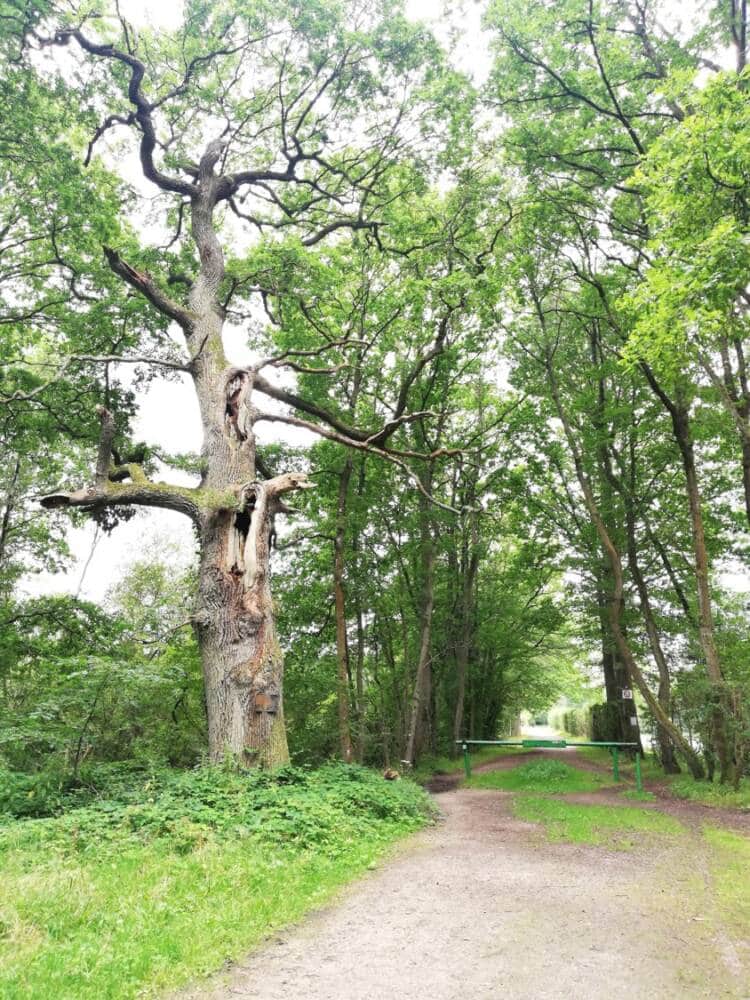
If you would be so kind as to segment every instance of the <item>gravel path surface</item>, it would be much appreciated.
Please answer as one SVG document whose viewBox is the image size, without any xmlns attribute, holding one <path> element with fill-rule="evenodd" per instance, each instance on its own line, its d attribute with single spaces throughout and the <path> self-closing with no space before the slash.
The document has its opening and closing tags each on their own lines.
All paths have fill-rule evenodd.
<svg viewBox="0 0 750 1000">
<path fill-rule="evenodd" d="M 688 824 L 685 836 L 669 846 L 651 844 L 634 853 L 609 852 L 597 847 L 547 843 L 538 828 L 513 818 L 510 794 L 455 788 L 436 795 L 444 820 L 410 840 L 391 860 L 343 893 L 339 900 L 280 935 L 204 989 L 179 995 L 204 1000 L 532 1000 L 665 1000 L 669 998 L 750 998 L 750 948 L 727 935 L 711 905 L 710 877 L 702 840 Z"/>
</svg>

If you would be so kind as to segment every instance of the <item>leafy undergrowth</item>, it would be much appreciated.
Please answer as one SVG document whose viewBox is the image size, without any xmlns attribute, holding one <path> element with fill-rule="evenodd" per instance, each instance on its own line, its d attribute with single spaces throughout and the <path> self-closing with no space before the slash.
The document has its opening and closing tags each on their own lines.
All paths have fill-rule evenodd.
<svg viewBox="0 0 750 1000">
<path fill-rule="evenodd" d="M 677 797 L 702 803 L 709 806 L 750 810 L 750 779 L 745 777 L 741 780 L 739 789 L 735 791 L 731 785 L 721 785 L 716 782 L 696 781 L 688 775 L 676 775 L 669 782 L 669 790 Z"/>
<path fill-rule="evenodd" d="M 427 822 L 431 807 L 425 794 L 412 781 L 388 782 L 364 768 L 329 765 L 312 772 L 289 767 L 271 774 L 241 775 L 213 767 L 187 773 L 163 771 L 138 781 L 113 781 L 107 797 L 52 818 L 0 822 L 0 995 L 6 1000 L 37 997 L 108 1000 L 151 995 L 218 968 L 225 960 L 239 956 L 275 929 L 296 919 L 372 863 L 395 839 Z"/>
<path fill-rule="evenodd" d="M 471 787 L 487 789 L 500 789 L 517 792 L 544 792 L 552 794 L 579 793 L 595 791 L 612 783 L 604 776 L 597 773 L 582 771 L 556 759 L 541 759 L 530 761 L 509 770 L 501 771 L 490 771 L 475 775 L 466 783 Z"/>
<path fill-rule="evenodd" d="M 747 874 L 750 869 L 750 839 L 740 834 L 708 826 L 704 831 L 704 835 L 712 849 L 711 868 L 717 899 L 724 916 L 735 930 L 739 931 L 744 939 L 750 924 L 750 883 Z"/>
<path fill-rule="evenodd" d="M 661 813 L 627 806 L 572 804 L 564 801 L 537 796 L 517 796 L 514 800 L 514 813 L 520 818 L 527 821 L 544 824 L 548 840 L 600 845 L 617 850 L 633 850 L 646 839 L 658 835 L 678 836 L 684 829 L 679 822 Z"/>
</svg>

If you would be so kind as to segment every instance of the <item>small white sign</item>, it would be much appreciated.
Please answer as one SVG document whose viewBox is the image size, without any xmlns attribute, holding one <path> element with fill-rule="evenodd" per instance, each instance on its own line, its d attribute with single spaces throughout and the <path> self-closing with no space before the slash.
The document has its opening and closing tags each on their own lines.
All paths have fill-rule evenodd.
<svg viewBox="0 0 750 1000">
<path fill-rule="evenodd" d="M 625 700 L 633 700 L 633 693 L 631 689 L 626 688 L 622 690 L 622 698 Z"/>
<path fill-rule="evenodd" d="M 638 724 L 638 720 L 636 716 L 632 716 L 630 719 L 631 726 L 636 727 Z"/>
</svg>

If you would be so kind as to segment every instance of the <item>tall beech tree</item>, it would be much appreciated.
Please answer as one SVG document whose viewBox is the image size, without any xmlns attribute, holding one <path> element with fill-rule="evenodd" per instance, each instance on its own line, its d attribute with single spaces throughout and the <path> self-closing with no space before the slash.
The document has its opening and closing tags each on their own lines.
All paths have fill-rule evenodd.
<svg viewBox="0 0 750 1000">
<path fill-rule="evenodd" d="M 705 300 L 709 312 L 727 296 L 727 285 L 739 288 L 738 253 L 728 250 L 734 264 L 714 272 L 710 264 L 696 269 L 693 257 L 683 262 L 687 281 L 665 287 L 663 268 L 652 271 L 654 288 L 661 279 L 666 306 L 651 316 L 648 302 L 654 293 L 638 288 L 649 269 L 654 197 L 667 209 L 666 231 L 675 219 L 663 196 L 668 184 L 647 203 L 641 168 L 648 169 L 652 150 L 666 149 L 683 128 L 700 136 L 686 151 L 676 187 L 683 191 L 685 176 L 709 174 L 704 184 L 709 202 L 712 152 L 707 148 L 705 125 L 690 129 L 692 81 L 700 68 L 715 71 L 714 49 L 733 40 L 743 65 L 747 19 L 744 5 L 716 3 L 717 18 L 690 37 L 679 38 L 664 25 L 663 3 L 567 0 L 558 4 L 491 3 L 487 22 L 497 33 L 497 58 L 488 93 L 511 123 L 502 140 L 508 155 L 521 166 L 527 186 L 526 197 L 561 219 L 557 239 L 547 227 L 541 239 L 556 244 L 558 257 L 567 264 L 564 282 L 600 299 L 595 307 L 625 349 L 634 321 L 620 310 L 630 291 L 639 302 L 637 321 L 652 334 L 672 309 L 692 321 L 701 313 L 691 309 L 690 293 Z M 704 510 L 693 423 L 700 382 L 679 355 L 677 370 L 655 372 L 639 339 L 630 340 L 631 357 L 668 416 L 675 446 L 681 461 L 692 539 L 698 641 L 713 695 L 712 741 L 720 761 L 722 781 L 733 772 L 727 733 L 731 712 L 715 637 Z M 603 495 L 596 497 L 596 513 L 579 474 L 579 485 L 605 552 L 613 556 L 600 530 L 608 519 Z M 742 429 L 742 398 L 731 365 L 723 384 L 725 401 Z M 741 242 L 741 209 L 737 226 L 726 204 L 719 209 L 733 249 Z M 737 149 L 727 155 L 719 143 L 718 162 L 736 170 Z M 626 502 L 622 480 L 611 479 L 605 463 L 603 489 L 617 488 Z M 655 659 L 664 666 L 651 619 L 646 623 Z M 711 238 L 705 240 L 697 261 L 710 257 Z M 588 318 L 581 318 L 579 337 L 588 338 Z M 637 587 L 646 619 L 650 619 L 641 588 Z M 742 184 L 729 194 L 742 201 Z M 704 282 L 719 289 L 704 296 Z M 669 266 L 681 266 L 666 250 Z M 639 577 L 631 546 L 629 562 Z M 674 174 L 675 156 L 664 169 Z M 655 341 L 670 339 L 660 330 Z"/>
<path fill-rule="evenodd" d="M 269 549 L 274 517 L 288 511 L 285 496 L 313 485 L 302 471 L 270 475 L 256 446 L 255 427 L 268 418 L 315 430 L 339 442 L 404 464 L 393 437 L 413 418 L 408 376 L 399 397 L 378 407 L 374 424 L 356 427 L 337 409 L 320 405 L 267 378 L 268 367 L 310 371 L 343 365 L 356 339 L 345 335 L 333 340 L 309 318 L 314 345 L 288 345 L 248 366 L 234 366 L 225 354 L 223 334 L 229 320 L 256 326 L 251 298 L 258 295 L 270 322 L 285 325 L 278 271 L 291 268 L 308 247 L 357 234 L 379 240 L 379 208 L 417 183 L 427 162 L 444 168 L 443 134 L 457 128 L 466 106 L 461 80 L 447 70 L 438 47 L 422 28 L 409 24 L 397 2 L 290 3 L 186 3 L 181 27 L 169 35 L 135 30 L 116 10 L 92 15 L 84 5 L 58 15 L 54 10 L 25 32 L 29 51 L 76 60 L 80 98 L 100 115 L 85 158 L 93 162 L 116 130 L 136 146 L 142 175 L 155 192 L 162 247 L 104 246 L 108 269 L 150 308 L 159 328 L 171 323 L 184 340 L 180 360 L 166 365 L 187 374 L 195 390 L 204 430 L 200 483 L 188 488 L 155 480 L 137 457 L 120 454 L 115 414 L 101 401 L 98 410 L 101 428 L 94 482 L 73 490 L 58 489 L 42 500 L 47 509 L 78 508 L 93 513 L 136 506 L 167 508 L 192 520 L 201 546 L 195 622 L 203 664 L 211 757 L 231 752 L 244 764 L 277 764 L 289 758 L 283 712 L 282 657 L 276 633 L 269 577 Z M 294 232 L 286 256 L 282 247 L 269 270 L 251 253 L 227 253 L 248 240 L 243 228 L 273 241 Z M 288 405 L 301 417 L 260 408 L 263 397 Z M 268 338 L 261 334 L 254 343 L 258 352 L 267 350 Z"/>
</svg>

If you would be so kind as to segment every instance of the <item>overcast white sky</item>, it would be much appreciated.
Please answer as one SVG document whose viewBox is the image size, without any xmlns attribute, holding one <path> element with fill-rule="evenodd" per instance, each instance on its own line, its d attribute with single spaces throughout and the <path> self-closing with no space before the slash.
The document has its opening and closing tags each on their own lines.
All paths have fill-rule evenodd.
<svg viewBox="0 0 750 1000">
<path fill-rule="evenodd" d="M 24 589 L 29 593 L 77 593 L 89 599 L 100 600 L 110 585 L 119 579 L 130 563 L 157 550 L 163 541 L 178 546 L 188 560 L 195 546 L 192 529 L 187 519 L 178 514 L 165 511 L 139 511 L 134 519 L 119 527 L 109 536 L 95 535 L 93 523 L 70 532 L 70 544 L 76 559 L 67 572 L 54 575 L 42 574 L 27 581 Z M 182 382 L 157 383 L 143 395 L 135 429 L 135 438 L 145 440 L 170 452 L 198 452 L 201 445 L 201 426 L 195 397 L 186 377 Z M 454 13 L 450 20 L 443 17 L 441 0 L 406 0 L 409 17 L 427 21 L 443 40 L 452 24 L 459 24 L 464 33 L 463 40 L 453 55 L 457 65 L 480 79 L 486 75 L 490 62 L 487 43 L 479 24 L 485 3 L 472 0 L 453 5 Z M 148 23 L 156 27 L 169 28 L 179 23 L 182 5 L 180 0 L 163 0 L 158 4 L 150 0 L 119 0 L 122 14 L 136 25 Z M 241 330 L 229 332 L 226 343 L 228 357 L 236 364 L 251 361 Z M 706 5 L 704 0 L 686 0 L 672 4 L 675 18 L 687 18 Z M 164 475 L 176 481 L 177 477 L 170 472 Z"/>
</svg>

